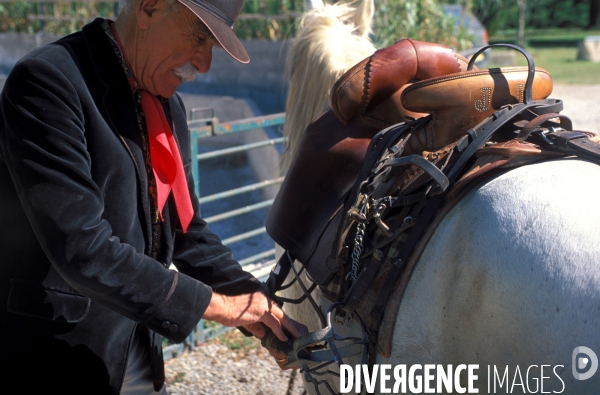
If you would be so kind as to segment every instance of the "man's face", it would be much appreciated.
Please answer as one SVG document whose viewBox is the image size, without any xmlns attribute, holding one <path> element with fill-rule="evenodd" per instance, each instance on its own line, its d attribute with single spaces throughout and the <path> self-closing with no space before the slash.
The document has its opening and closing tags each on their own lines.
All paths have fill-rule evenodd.
<svg viewBox="0 0 600 395">
<path fill-rule="evenodd" d="M 171 12 L 166 11 L 161 1 L 158 8 L 150 14 L 146 13 L 148 22 L 136 47 L 138 52 L 135 57 L 135 62 L 133 66 L 137 80 L 142 86 L 152 94 L 167 97 L 172 96 L 179 85 L 183 82 L 181 74 L 190 76 L 190 70 L 205 73 L 209 70 L 212 58 L 212 48 L 215 42 L 210 36 L 210 32 L 194 14 L 186 8 L 182 6 Z"/>
</svg>

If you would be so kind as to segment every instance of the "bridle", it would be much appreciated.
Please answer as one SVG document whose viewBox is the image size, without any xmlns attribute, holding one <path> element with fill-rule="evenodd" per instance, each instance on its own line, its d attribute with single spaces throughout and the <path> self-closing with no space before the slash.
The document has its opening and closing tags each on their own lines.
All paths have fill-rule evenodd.
<svg viewBox="0 0 600 395">
<path fill-rule="evenodd" d="M 367 364 L 368 354 L 368 340 L 366 328 L 361 318 L 356 313 L 353 318 L 360 325 L 362 337 L 345 337 L 338 334 L 334 331 L 333 318 L 337 310 L 344 305 L 340 302 L 331 304 L 324 315 L 311 294 L 318 284 L 314 283 L 308 287 L 300 276 L 305 270 L 304 263 L 298 271 L 294 264 L 294 259 L 287 250 L 278 261 L 266 283 L 269 295 L 274 301 L 280 304 L 286 303 L 298 304 L 307 299 L 319 318 L 322 329 L 309 333 L 293 341 L 282 342 L 270 331 L 261 340 L 262 346 L 280 351 L 286 354 L 287 360 L 286 367 L 299 368 L 307 383 L 311 383 L 314 387 L 316 394 L 321 395 L 319 387 L 323 385 L 331 395 L 337 394 L 327 381 L 320 378 L 329 375 L 339 377 L 339 373 L 331 369 L 331 365 L 336 364 L 341 365 L 349 357 L 360 355 L 360 364 Z M 296 299 L 284 298 L 275 293 L 287 289 L 297 282 L 303 292 L 302 296 Z M 293 272 L 294 278 L 286 284 L 282 284 L 290 272 Z"/>
</svg>

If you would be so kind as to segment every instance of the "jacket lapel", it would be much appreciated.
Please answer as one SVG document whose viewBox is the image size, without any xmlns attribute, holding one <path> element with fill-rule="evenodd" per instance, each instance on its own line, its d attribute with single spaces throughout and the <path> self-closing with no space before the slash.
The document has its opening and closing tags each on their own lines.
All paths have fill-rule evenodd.
<svg viewBox="0 0 600 395">
<path fill-rule="evenodd" d="M 148 194 L 148 180 L 145 165 L 142 136 L 140 134 L 133 96 L 124 72 L 111 43 L 101 24 L 103 19 L 97 19 L 82 29 L 84 38 L 87 42 L 94 69 L 99 80 L 105 87 L 100 109 L 105 115 L 105 119 L 112 130 L 121 140 L 134 163 L 139 184 L 140 200 L 142 202 L 146 226 L 146 253 L 150 252 L 152 237 L 150 204 Z"/>
</svg>

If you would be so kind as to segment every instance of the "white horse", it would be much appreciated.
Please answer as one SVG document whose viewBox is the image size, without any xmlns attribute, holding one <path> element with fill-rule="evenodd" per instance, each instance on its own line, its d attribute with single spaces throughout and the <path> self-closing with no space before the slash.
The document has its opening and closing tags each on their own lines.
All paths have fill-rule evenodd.
<svg viewBox="0 0 600 395">
<path fill-rule="evenodd" d="M 600 353 L 600 250 L 598 197 L 600 193 L 600 166 L 579 159 L 567 159 L 530 165 L 516 169 L 470 192 L 454 207 L 437 228 L 418 262 L 401 301 L 393 332 L 392 354 L 389 358 L 377 357 L 377 364 L 408 365 L 443 364 L 479 364 L 480 393 L 487 393 L 488 365 L 502 377 L 508 366 L 508 385 L 496 382 L 497 393 L 522 393 L 520 383 L 533 387 L 542 375 L 540 365 L 550 365 L 543 371 L 545 391 L 576 395 L 597 394 L 600 387 L 600 372 L 587 381 L 574 380 L 572 353 L 576 347 L 585 346 Z M 292 310 L 292 318 L 304 322 L 318 322 L 310 306 L 304 305 L 304 312 Z M 351 320 L 351 327 L 336 327 L 337 332 L 347 335 L 357 335 L 360 328 Z M 318 302 L 325 311 L 330 303 L 321 297 Z M 339 379 L 330 376 L 329 384 L 336 389 Z M 359 363 L 356 358 L 345 361 L 352 365 Z M 537 365 L 529 370 L 529 381 L 525 384 L 527 368 Z M 460 377 L 464 385 L 466 370 Z"/>
<path fill-rule="evenodd" d="M 578 380 L 575 373 L 597 368 L 597 356 L 573 353 L 581 345 L 600 354 L 600 211 L 597 206 L 600 195 L 600 166 L 580 159 L 572 158 L 528 165 L 511 171 L 471 190 L 442 220 L 422 253 L 403 296 L 394 325 L 391 354 L 387 359 L 377 355 L 377 364 L 405 365 L 420 377 L 422 387 L 408 386 L 405 393 L 420 393 L 433 384 L 425 384 L 424 370 L 425 364 L 448 365 L 477 364 L 475 386 L 482 393 L 559 393 L 576 395 L 597 394 L 600 387 L 600 371 L 587 380 Z M 306 303 L 300 309 L 288 305 L 286 311 L 295 319 L 305 323 L 313 330 L 320 327 L 319 321 Z M 334 327 L 341 335 L 358 335 L 361 329 L 355 321 Z M 468 369 L 464 369 L 455 378 L 458 382 L 451 393 L 468 387 Z M 323 311 L 331 304 L 317 292 L 312 292 Z M 339 391 L 339 378 L 331 376 L 326 379 L 334 390 Z M 298 289 L 282 291 L 282 296 L 291 297 L 301 295 Z M 383 382 L 378 375 L 374 393 L 387 393 L 380 386 Z M 357 358 L 348 358 L 343 362 L 353 365 L 359 363 Z M 393 388 L 393 374 L 386 388 Z M 306 390 L 315 393 L 310 383 Z M 319 386 L 321 393 L 326 394 L 324 387 Z M 304 129 L 291 129 L 295 134 Z"/>
</svg>

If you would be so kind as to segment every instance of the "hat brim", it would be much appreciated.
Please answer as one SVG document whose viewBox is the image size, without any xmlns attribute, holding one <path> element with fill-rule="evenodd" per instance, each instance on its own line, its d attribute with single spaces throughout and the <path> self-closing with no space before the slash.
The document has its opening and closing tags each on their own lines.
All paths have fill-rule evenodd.
<svg viewBox="0 0 600 395">
<path fill-rule="evenodd" d="M 244 64 L 249 63 L 250 59 L 245 49 L 240 41 L 234 33 L 232 28 L 226 24 L 221 20 L 207 11 L 199 7 L 190 1 L 188 0 L 177 0 L 181 3 L 196 15 L 207 27 L 212 33 L 223 49 L 233 58 L 239 62 Z"/>
</svg>

